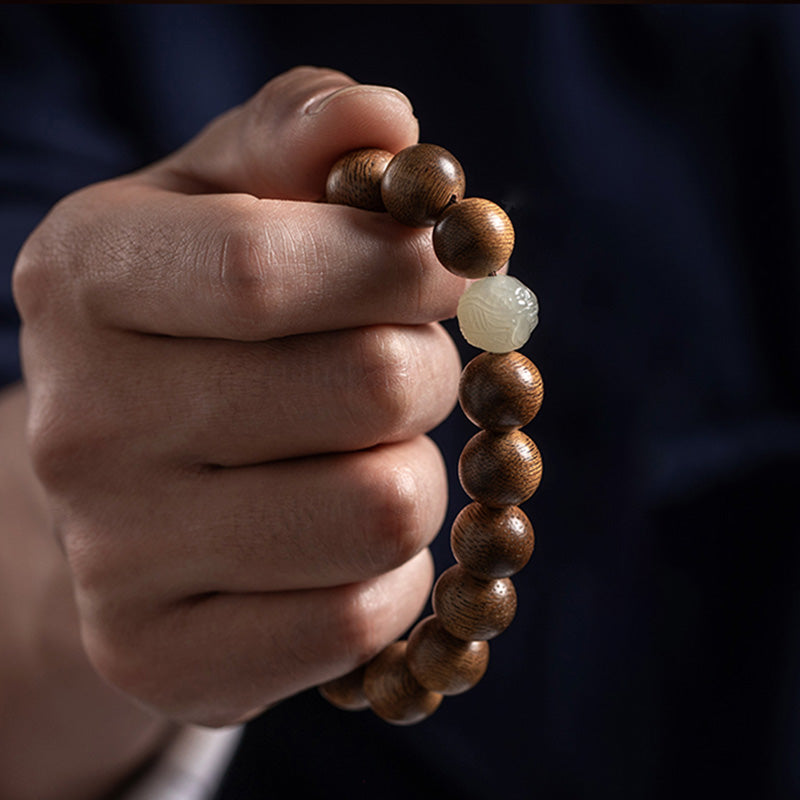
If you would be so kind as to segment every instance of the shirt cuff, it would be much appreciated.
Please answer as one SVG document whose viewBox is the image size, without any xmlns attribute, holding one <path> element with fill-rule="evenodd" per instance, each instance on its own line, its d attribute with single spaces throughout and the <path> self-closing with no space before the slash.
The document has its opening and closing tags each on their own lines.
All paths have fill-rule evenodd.
<svg viewBox="0 0 800 800">
<path fill-rule="evenodd" d="M 244 725 L 215 729 L 192 726 L 184 727 L 149 770 L 121 796 L 118 800 L 210 800 L 216 791 L 240 741 L 244 727 Z"/>
</svg>

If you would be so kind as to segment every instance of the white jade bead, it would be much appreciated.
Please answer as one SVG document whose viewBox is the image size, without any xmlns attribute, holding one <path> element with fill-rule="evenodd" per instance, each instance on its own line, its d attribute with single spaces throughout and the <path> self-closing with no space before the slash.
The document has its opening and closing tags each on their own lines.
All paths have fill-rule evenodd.
<svg viewBox="0 0 800 800">
<path fill-rule="evenodd" d="M 467 342 L 476 347 L 493 353 L 503 353 L 518 349 L 526 343 L 538 322 L 538 301 L 535 294 L 516 278 L 506 275 L 497 275 L 484 278 L 470 285 L 462 295 L 459 301 L 457 313 L 460 329 Z"/>
</svg>

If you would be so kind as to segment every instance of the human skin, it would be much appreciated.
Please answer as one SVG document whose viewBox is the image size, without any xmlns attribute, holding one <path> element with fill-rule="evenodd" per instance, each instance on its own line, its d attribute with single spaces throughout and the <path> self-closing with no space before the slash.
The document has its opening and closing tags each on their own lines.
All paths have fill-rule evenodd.
<svg viewBox="0 0 800 800">
<path fill-rule="evenodd" d="M 441 455 L 425 434 L 448 414 L 455 403 L 459 370 L 457 350 L 437 321 L 453 315 L 464 281 L 446 272 L 433 256 L 429 231 L 405 228 L 384 215 L 320 203 L 328 170 L 341 153 L 369 145 L 395 152 L 417 141 L 418 127 L 408 101 L 396 91 L 357 85 L 342 73 L 302 67 L 271 80 L 251 101 L 217 119 L 186 147 L 145 170 L 77 192 L 58 204 L 26 242 L 14 270 L 14 293 L 23 320 L 22 347 L 25 383 L 0 397 L 0 436 L 11 457 L 2 468 L 0 491 L 15 513 L 0 521 L 2 585 L 13 586 L 13 607 L 0 612 L 0 650 L 11 653 L 0 689 L 0 705 L 41 722 L 60 717 L 45 748 L 33 725 L 28 737 L 15 736 L 13 720 L 0 721 L 0 776 L 8 763 L 36 764 L 38 787 L 0 777 L 0 795 L 12 800 L 101 797 L 168 737 L 177 722 L 219 726 L 248 719 L 285 697 L 344 673 L 373 656 L 410 626 L 424 607 L 433 577 L 428 545 L 440 527 L 446 509 L 446 480 Z M 67 663 L 70 679 L 55 688 L 54 676 Z"/>
</svg>

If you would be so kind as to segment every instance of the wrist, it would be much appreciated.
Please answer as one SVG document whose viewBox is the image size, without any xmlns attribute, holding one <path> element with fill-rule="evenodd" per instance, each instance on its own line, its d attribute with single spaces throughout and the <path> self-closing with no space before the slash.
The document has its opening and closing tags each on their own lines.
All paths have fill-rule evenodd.
<svg viewBox="0 0 800 800">
<path fill-rule="evenodd" d="M 5 596 L 0 604 L 0 757 L 0 796 L 9 800 L 61 800 L 99 798 L 109 791 L 162 745 L 172 727 L 133 704 L 130 700 L 104 684 L 92 669 L 82 648 L 68 565 L 51 530 L 44 493 L 33 473 L 25 444 L 26 399 L 24 387 L 17 385 L 0 393 L 0 506 L 4 510 L 0 524 L 0 586 Z"/>
</svg>

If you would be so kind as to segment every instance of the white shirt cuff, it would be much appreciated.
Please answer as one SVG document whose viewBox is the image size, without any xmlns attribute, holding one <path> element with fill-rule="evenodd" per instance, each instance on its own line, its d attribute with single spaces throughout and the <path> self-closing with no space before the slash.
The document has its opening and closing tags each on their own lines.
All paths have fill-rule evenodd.
<svg viewBox="0 0 800 800">
<path fill-rule="evenodd" d="M 218 788 L 225 771 L 232 759 L 241 737 L 244 726 L 212 729 L 195 726 L 184 727 L 149 770 L 122 796 L 119 800 L 210 800 Z"/>
</svg>

